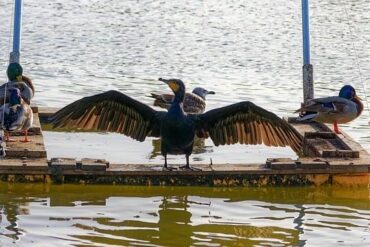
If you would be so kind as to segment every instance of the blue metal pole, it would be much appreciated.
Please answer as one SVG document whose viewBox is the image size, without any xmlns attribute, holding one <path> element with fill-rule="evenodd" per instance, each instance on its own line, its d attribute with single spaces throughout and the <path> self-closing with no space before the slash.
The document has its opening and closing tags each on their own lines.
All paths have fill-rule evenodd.
<svg viewBox="0 0 370 247">
<path fill-rule="evenodd" d="M 313 74 L 313 67 L 310 63 L 310 44 L 309 21 L 309 5 L 308 0 L 302 0 L 302 26 L 303 48 L 303 95 L 304 103 L 305 103 L 309 100 L 314 98 Z"/>
<path fill-rule="evenodd" d="M 21 34 L 21 30 L 22 10 L 22 0 L 15 0 L 14 16 L 14 20 L 13 39 L 13 50 L 10 55 L 10 62 L 17 62 L 19 63 L 20 52 Z"/>
<path fill-rule="evenodd" d="M 310 44 L 309 25 L 309 5 L 308 0 L 302 0 L 302 22 L 303 46 L 303 61 L 304 65 L 309 64 L 310 64 Z"/>
</svg>

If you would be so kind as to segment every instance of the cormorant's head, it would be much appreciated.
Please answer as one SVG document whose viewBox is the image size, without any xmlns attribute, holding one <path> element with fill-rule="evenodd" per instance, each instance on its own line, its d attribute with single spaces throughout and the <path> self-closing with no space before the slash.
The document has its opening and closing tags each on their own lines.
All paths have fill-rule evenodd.
<svg viewBox="0 0 370 247">
<path fill-rule="evenodd" d="M 167 84 L 171 89 L 174 92 L 175 96 L 175 100 L 176 98 L 182 102 L 184 100 L 185 94 L 185 86 L 183 82 L 179 79 L 167 79 L 159 78 L 158 80 L 163 82 Z"/>
<path fill-rule="evenodd" d="M 20 81 L 22 80 L 22 76 L 23 70 L 22 66 L 18 63 L 10 63 L 8 66 L 7 71 L 7 75 L 9 80 L 12 81 L 16 81 L 14 80 Z"/>
<path fill-rule="evenodd" d="M 21 104 L 21 94 L 19 89 L 17 88 L 12 88 L 10 89 L 9 90 L 9 101 L 10 105 L 14 105 Z"/>
<path fill-rule="evenodd" d="M 346 85 L 342 87 L 339 93 L 339 97 L 345 98 L 351 100 L 355 98 L 356 99 L 360 99 L 356 94 L 356 93 L 355 89 L 351 86 L 350 85 Z"/>
<path fill-rule="evenodd" d="M 209 94 L 215 94 L 215 92 L 213 91 L 209 91 L 201 87 L 197 87 L 193 89 L 192 93 L 193 93 L 199 96 L 205 100 L 206 96 Z"/>
</svg>

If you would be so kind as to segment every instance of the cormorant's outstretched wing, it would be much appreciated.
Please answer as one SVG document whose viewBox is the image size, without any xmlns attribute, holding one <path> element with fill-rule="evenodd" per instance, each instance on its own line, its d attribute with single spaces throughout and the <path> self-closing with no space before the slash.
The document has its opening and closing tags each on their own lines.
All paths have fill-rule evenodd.
<svg viewBox="0 0 370 247">
<path fill-rule="evenodd" d="M 117 91 L 112 90 L 103 93 L 80 99 L 66 106 L 54 114 L 50 119 L 54 127 L 59 128 L 66 128 L 86 130 L 96 130 L 122 133 L 139 141 L 143 141 L 148 136 L 152 136 L 159 137 L 160 133 L 160 120 L 164 113 L 156 111 L 150 107 L 123 94 Z"/>
<path fill-rule="evenodd" d="M 203 114 L 191 116 L 195 122 L 197 135 L 200 137 L 210 137 L 216 146 L 221 145 L 238 143 L 245 144 L 261 144 L 263 143 L 268 146 L 290 146 L 294 151 L 298 152 L 302 147 L 302 137 L 286 122 L 273 113 L 265 110 L 248 101 L 245 101 L 209 111 Z"/>
</svg>

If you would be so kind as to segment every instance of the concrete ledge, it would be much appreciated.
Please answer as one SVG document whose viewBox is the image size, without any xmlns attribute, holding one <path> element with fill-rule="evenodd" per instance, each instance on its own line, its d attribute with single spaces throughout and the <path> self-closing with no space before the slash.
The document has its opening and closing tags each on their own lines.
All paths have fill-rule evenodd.
<svg viewBox="0 0 370 247">
<path fill-rule="evenodd" d="M 150 185 L 167 185 L 238 186 L 291 186 L 322 185 L 362 186 L 369 187 L 369 165 L 344 164 L 327 167 L 327 163 L 320 162 L 312 163 L 296 163 L 295 169 L 281 169 L 267 168 L 266 164 L 244 165 L 194 165 L 194 167 L 204 169 L 201 171 L 194 171 L 177 169 L 173 171 L 163 171 L 161 165 L 110 164 L 108 168 L 104 162 L 90 163 L 94 169 L 81 169 L 71 160 L 66 161 L 60 160 L 57 163 L 55 160 L 47 165 L 33 166 L 0 166 L 0 176 L 3 181 L 35 182 L 74 183 L 105 184 Z M 98 164 L 99 170 L 94 167 Z"/>
<path fill-rule="evenodd" d="M 194 165 L 194 167 L 202 169 L 202 171 L 185 170 L 180 169 L 178 165 L 171 166 L 175 171 L 162 171 L 163 164 L 152 165 L 146 164 L 109 164 L 106 160 L 88 159 L 77 160 L 69 158 L 53 158 L 47 161 L 42 134 L 32 136 L 32 143 L 25 144 L 20 142 L 8 143 L 8 156 L 4 159 L 0 159 L 0 178 L 4 181 L 15 182 L 94 183 L 138 185 L 192 185 L 221 186 L 284 186 L 329 185 L 360 186 L 369 187 L 370 161 L 370 155 L 357 143 L 347 135 L 334 135 L 325 125 L 314 123 L 306 124 L 293 122 L 292 124 L 300 134 L 305 135 L 308 143 L 323 143 L 320 145 L 308 146 L 308 153 L 316 153 L 320 156 L 302 158 L 295 160 L 282 158 L 278 159 L 268 159 L 264 164 L 208 164 Z M 44 110 L 37 108 L 36 118 L 47 118 L 55 109 Z"/>
<path fill-rule="evenodd" d="M 240 175 L 229 175 L 215 174 L 211 176 L 205 175 L 191 175 L 185 174 L 172 176 L 165 174 L 154 176 L 127 175 L 123 176 L 112 176 L 105 174 L 98 176 L 81 173 L 70 175 L 65 174 L 60 176 L 33 174 L 4 174 L 0 175 L 1 181 L 14 182 L 39 182 L 48 183 L 52 182 L 57 183 L 72 183 L 95 184 L 112 184 L 135 185 L 145 185 L 149 186 L 153 185 L 168 186 L 212 186 L 219 187 L 238 186 L 253 187 L 276 186 L 317 186 L 328 185 L 358 187 L 369 187 L 370 178 L 369 173 L 347 174 L 311 174 L 269 175 L 248 174 Z"/>
</svg>

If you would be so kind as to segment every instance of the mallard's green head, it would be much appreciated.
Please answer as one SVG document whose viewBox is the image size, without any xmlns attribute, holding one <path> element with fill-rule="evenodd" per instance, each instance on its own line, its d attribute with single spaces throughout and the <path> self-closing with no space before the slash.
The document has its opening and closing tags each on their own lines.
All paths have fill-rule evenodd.
<svg viewBox="0 0 370 247">
<path fill-rule="evenodd" d="M 346 85 L 342 87 L 339 93 L 339 97 L 345 98 L 351 100 L 355 98 L 356 98 L 360 99 L 359 98 L 356 94 L 356 93 L 355 89 L 351 86 L 350 85 Z"/>
<path fill-rule="evenodd" d="M 12 81 L 16 80 L 20 81 L 22 76 L 23 70 L 22 66 L 18 63 L 10 63 L 7 69 L 7 75 L 9 80 Z"/>
<path fill-rule="evenodd" d="M 174 93 L 175 95 L 175 99 L 179 100 L 181 103 L 184 99 L 185 95 L 185 86 L 183 82 L 179 79 L 167 79 L 159 78 L 158 80 L 163 82 L 167 84 L 171 89 Z"/>
</svg>

